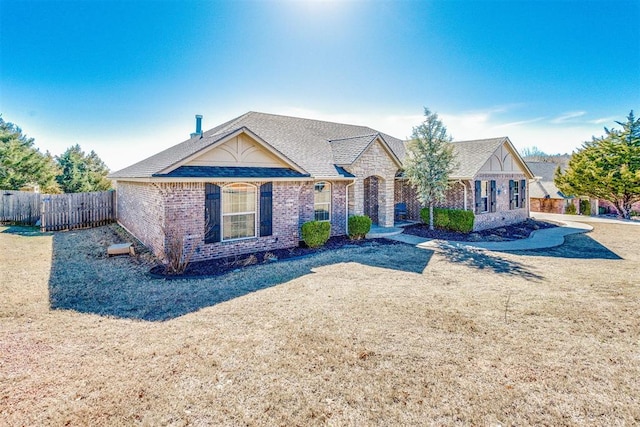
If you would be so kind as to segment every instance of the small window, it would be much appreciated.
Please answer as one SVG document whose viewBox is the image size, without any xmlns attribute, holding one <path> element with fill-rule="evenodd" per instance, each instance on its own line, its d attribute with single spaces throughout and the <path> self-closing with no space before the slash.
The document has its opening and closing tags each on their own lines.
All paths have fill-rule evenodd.
<svg viewBox="0 0 640 427">
<path fill-rule="evenodd" d="M 331 184 L 323 181 L 324 182 L 316 182 L 314 189 L 314 219 L 317 221 L 330 221 L 331 217 L 330 213 L 331 211 Z"/>
<path fill-rule="evenodd" d="M 248 184 L 231 184 L 223 188 L 222 195 L 222 234 L 223 240 L 231 240 L 256 237 L 256 187 Z"/>
<path fill-rule="evenodd" d="M 480 212 L 488 212 L 489 210 L 489 181 L 481 181 L 481 199 Z"/>
<path fill-rule="evenodd" d="M 514 208 L 521 208 L 520 203 L 521 205 L 519 186 L 517 181 L 514 181 L 513 188 L 513 204 Z"/>
</svg>

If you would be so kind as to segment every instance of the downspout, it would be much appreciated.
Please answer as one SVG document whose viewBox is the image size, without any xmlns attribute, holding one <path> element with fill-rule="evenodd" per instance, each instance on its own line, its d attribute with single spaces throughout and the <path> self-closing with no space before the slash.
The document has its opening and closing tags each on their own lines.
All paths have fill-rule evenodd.
<svg viewBox="0 0 640 427">
<path fill-rule="evenodd" d="M 351 183 L 346 185 L 345 190 L 346 191 L 345 198 L 346 201 L 345 212 L 346 213 L 345 218 L 346 223 L 345 227 L 347 235 L 349 234 L 348 224 L 349 216 L 349 187 L 354 185 L 356 181 L 352 181 Z"/>
<path fill-rule="evenodd" d="M 464 194 L 464 198 L 463 203 L 464 209 L 466 212 L 468 203 L 467 202 L 467 188 L 463 181 L 461 180 L 457 180 L 456 182 L 461 184 L 463 186 Z"/>
</svg>

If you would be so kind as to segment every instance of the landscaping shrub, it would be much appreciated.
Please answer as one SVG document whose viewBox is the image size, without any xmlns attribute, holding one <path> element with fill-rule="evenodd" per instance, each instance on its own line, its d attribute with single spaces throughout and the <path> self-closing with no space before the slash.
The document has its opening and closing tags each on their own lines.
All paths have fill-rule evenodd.
<svg viewBox="0 0 640 427">
<path fill-rule="evenodd" d="M 468 211 L 456 209 L 449 209 L 449 222 L 448 226 L 451 230 L 463 233 L 470 233 L 473 229 L 475 217 L 474 213 L 472 211 Z"/>
<path fill-rule="evenodd" d="M 577 210 L 576 206 L 572 203 L 568 205 L 567 206 L 565 210 L 565 214 L 571 215 L 575 215 L 577 214 Z"/>
<path fill-rule="evenodd" d="M 580 203 L 580 213 L 587 216 L 591 215 L 591 205 L 589 201 L 590 200 L 581 200 Z"/>
<path fill-rule="evenodd" d="M 441 229 L 446 229 L 449 222 L 449 218 L 446 212 L 445 213 L 446 209 L 438 208 L 434 208 L 434 227 Z M 421 209 L 420 214 L 421 218 L 425 224 L 429 224 L 430 215 L 429 208 L 428 207 Z"/>
<path fill-rule="evenodd" d="M 354 240 L 358 240 L 364 238 L 370 230 L 372 224 L 372 220 L 367 215 L 359 216 L 355 216 L 349 217 L 348 221 L 348 225 L 349 237 Z"/>
<path fill-rule="evenodd" d="M 434 208 L 434 227 L 464 233 L 468 233 L 472 231 L 475 217 L 473 212 L 459 209 L 454 209 Z M 423 208 L 420 213 L 421 218 L 427 225 L 429 222 L 429 208 Z"/>
<path fill-rule="evenodd" d="M 313 248 L 319 247 L 325 244 L 330 237 L 331 225 L 328 221 L 307 221 L 302 226 L 302 239 L 308 247 Z"/>
</svg>

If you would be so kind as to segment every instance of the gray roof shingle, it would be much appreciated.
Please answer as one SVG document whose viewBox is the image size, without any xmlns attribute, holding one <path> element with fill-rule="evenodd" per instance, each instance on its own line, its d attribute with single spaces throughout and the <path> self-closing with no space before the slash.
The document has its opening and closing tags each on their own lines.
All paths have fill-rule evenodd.
<svg viewBox="0 0 640 427">
<path fill-rule="evenodd" d="M 111 178 L 142 178 L 155 176 L 162 171 L 214 144 L 230 134 L 244 128 L 249 130 L 268 143 L 277 151 L 314 177 L 342 177 L 335 164 L 345 164 L 361 153 L 354 154 L 363 146 L 367 139 L 371 142 L 375 135 L 379 135 L 399 159 L 404 158 L 405 150 L 403 141 L 377 131 L 368 127 L 254 112 L 249 112 L 207 131 L 200 137 L 196 136 L 110 175 Z M 341 141 L 352 140 L 353 145 Z"/>
<path fill-rule="evenodd" d="M 538 180 L 530 185 L 530 197 L 535 198 L 565 199 L 570 197 L 565 196 L 555 185 L 554 180 L 555 172 L 559 165 L 557 163 L 547 162 L 525 162 Z"/>
<path fill-rule="evenodd" d="M 454 179 L 471 178 L 475 176 L 490 158 L 493 153 L 503 144 L 508 140 L 507 136 L 498 138 L 453 142 L 454 152 L 456 155 L 457 167 L 450 176 Z"/>
</svg>

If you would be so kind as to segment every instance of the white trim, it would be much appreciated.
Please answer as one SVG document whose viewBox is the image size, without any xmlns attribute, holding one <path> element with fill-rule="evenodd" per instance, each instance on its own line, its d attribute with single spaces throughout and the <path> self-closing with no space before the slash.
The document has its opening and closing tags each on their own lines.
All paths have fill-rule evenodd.
<svg viewBox="0 0 640 427">
<path fill-rule="evenodd" d="M 269 144 L 253 132 L 248 128 L 243 126 L 220 139 L 206 146 L 192 154 L 182 159 L 162 170 L 157 172 L 159 174 L 166 174 L 188 163 L 192 160 L 242 134 L 246 134 L 248 136 L 280 160 L 298 172 L 302 173 L 306 173 L 305 170 Z"/>
<path fill-rule="evenodd" d="M 349 235 L 349 228 L 348 224 L 349 218 L 349 188 L 354 186 L 355 182 L 351 182 L 345 186 L 345 219 L 346 223 L 345 226 L 346 234 Z M 354 190 L 354 199 L 355 197 L 355 188 Z"/>
<path fill-rule="evenodd" d="M 333 201 L 332 196 L 333 198 L 333 192 L 332 183 L 328 181 L 318 181 L 314 183 L 314 204 L 313 202 L 314 210 L 314 221 L 327 222 L 331 222 L 333 215 L 332 216 Z M 325 189 L 328 184 L 329 189 L 329 202 L 316 202 L 315 200 L 316 192 L 315 188 L 319 183 L 325 183 Z M 328 205 L 328 211 L 329 217 L 328 219 L 318 220 L 315 218 L 316 205 Z"/>
<path fill-rule="evenodd" d="M 255 182 L 307 182 L 316 180 L 312 177 L 288 178 L 276 178 L 266 177 L 246 178 L 248 177 L 240 178 L 227 177 L 213 178 L 208 177 L 198 178 L 191 178 L 187 177 L 181 178 L 171 177 L 173 178 L 157 177 L 143 177 L 141 178 L 112 178 L 113 181 L 118 182 L 133 182 L 156 183 L 205 183 L 228 182 L 234 183 Z"/>
<path fill-rule="evenodd" d="M 259 210 L 258 187 L 253 184 L 245 182 L 239 183 L 235 183 L 228 184 L 221 187 L 220 208 L 220 242 L 229 242 L 248 239 L 252 239 L 258 237 L 258 214 Z M 231 214 L 224 214 L 224 192 L 225 188 L 239 185 L 240 183 L 254 188 L 254 203 L 255 209 L 254 211 L 240 212 L 235 212 Z M 243 215 L 248 215 L 253 213 L 254 217 L 254 234 L 251 236 L 239 237 L 228 239 L 224 239 L 224 217 Z"/>
</svg>

